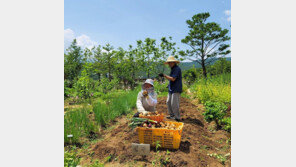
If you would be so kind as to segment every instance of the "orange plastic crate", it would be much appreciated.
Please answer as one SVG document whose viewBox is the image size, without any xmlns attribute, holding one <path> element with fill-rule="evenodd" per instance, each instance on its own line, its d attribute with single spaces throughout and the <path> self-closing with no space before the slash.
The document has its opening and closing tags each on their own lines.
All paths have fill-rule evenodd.
<svg viewBox="0 0 296 167">
<path fill-rule="evenodd" d="M 178 149 L 180 145 L 181 139 L 181 135 L 183 127 L 183 123 L 181 122 L 175 122 L 167 121 L 167 123 L 170 123 L 175 124 L 176 127 L 181 127 L 180 130 L 172 130 L 161 128 L 153 128 L 137 127 L 138 134 L 139 138 L 139 143 L 148 144 L 149 144 L 155 147 L 156 146 L 156 142 L 158 141 L 162 148 L 167 148 Z"/>
<path fill-rule="evenodd" d="M 158 116 L 138 116 L 141 118 L 145 118 L 156 121 L 161 122 L 163 122 L 164 118 L 164 115 L 162 113 Z"/>
</svg>

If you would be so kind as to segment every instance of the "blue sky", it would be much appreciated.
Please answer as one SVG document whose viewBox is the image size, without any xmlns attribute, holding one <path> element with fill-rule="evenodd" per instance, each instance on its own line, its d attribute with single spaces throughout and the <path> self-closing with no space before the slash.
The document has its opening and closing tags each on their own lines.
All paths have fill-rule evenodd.
<svg viewBox="0 0 296 167">
<path fill-rule="evenodd" d="M 67 48 L 72 40 L 76 38 L 80 46 L 85 47 L 90 47 L 94 45 L 104 45 L 109 43 L 116 48 L 120 47 L 127 48 L 129 44 L 136 45 L 136 40 L 143 40 L 148 37 L 158 40 L 159 42 L 161 37 L 166 36 L 172 36 L 174 41 L 180 49 L 184 49 L 189 48 L 180 42 L 187 34 L 189 30 L 185 22 L 195 14 L 202 12 L 208 12 L 211 14 L 209 21 L 214 21 L 220 24 L 221 28 L 226 28 L 230 30 L 231 3 L 230 0 L 146 0 L 65 0 L 64 3 L 64 32 L 65 48 Z"/>
</svg>

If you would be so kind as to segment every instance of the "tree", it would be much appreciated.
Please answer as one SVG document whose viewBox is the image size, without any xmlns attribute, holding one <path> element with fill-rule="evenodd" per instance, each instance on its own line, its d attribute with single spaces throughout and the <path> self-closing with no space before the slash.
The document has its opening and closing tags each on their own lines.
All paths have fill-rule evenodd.
<svg viewBox="0 0 296 167">
<path fill-rule="evenodd" d="M 156 39 L 146 38 L 144 42 L 140 40 L 137 41 L 137 48 L 138 52 L 141 56 L 141 65 L 146 73 L 147 77 L 150 78 L 152 69 L 155 69 L 156 65 L 154 62 L 156 61 L 158 57 L 156 45 Z"/>
<path fill-rule="evenodd" d="M 74 83 L 74 79 L 75 81 L 78 77 L 81 70 L 83 66 L 84 58 L 83 60 L 82 49 L 77 44 L 76 39 L 74 39 L 72 43 L 67 50 L 67 52 L 68 53 L 64 54 L 64 79 L 69 81 L 69 83 L 68 87 L 72 87 Z"/>
<path fill-rule="evenodd" d="M 186 22 L 189 28 L 189 33 L 185 38 L 180 41 L 188 45 L 192 48 L 185 51 L 187 52 L 182 51 L 179 53 L 183 56 L 185 56 L 189 59 L 198 63 L 202 66 L 203 75 L 206 79 L 207 75 L 206 66 L 212 62 L 219 55 L 225 55 L 230 54 L 229 45 L 224 43 L 231 38 L 227 36 L 228 30 L 226 29 L 222 29 L 218 23 L 212 22 L 206 22 L 210 15 L 209 13 L 200 13 L 193 16 L 191 20 L 187 20 Z"/>
<path fill-rule="evenodd" d="M 131 44 L 130 46 L 129 44 L 129 49 L 126 55 L 127 66 L 127 70 L 125 71 L 128 71 L 129 75 L 128 74 L 128 79 L 131 89 L 133 89 L 135 88 L 135 84 L 136 74 L 139 70 L 138 61 L 139 63 L 139 58 L 140 58 L 138 54 L 137 53 L 137 49 L 133 49 Z"/>
<path fill-rule="evenodd" d="M 130 76 L 129 70 L 128 72 L 127 65 L 128 67 L 127 61 L 125 55 L 126 57 L 126 52 L 123 48 L 119 47 L 115 54 L 114 70 L 114 74 L 116 77 L 116 78 L 120 79 L 121 82 L 123 82 L 124 86 L 127 87 L 127 80 L 129 74 Z"/>
<path fill-rule="evenodd" d="M 99 44 L 97 47 L 92 49 L 92 50 L 94 57 L 93 59 L 94 67 L 95 74 L 98 76 L 98 79 L 100 82 L 102 73 L 103 57 L 101 47 Z"/>
<path fill-rule="evenodd" d="M 116 60 L 115 56 L 116 50 L 115 52 L 114 47 L 109 44 L 105 44 L 107 45 L 103 47 L 104 52 L 103 50 L 101 53 L 102 53 L 102 62 L 101 66 L 102 64 L 102 69 L 105 75 L 108 76 L 109 81 L 111 81 L 112 77 L 112 75 L 114 68 L 114 64 Z"/>
<path fill-rule="evenodd" d="M 213 65 L 212 64 L 208 70 L 208 74 L 209 73 L 212 75 L 217 75 L 226 73 L 230 73 L 231 71 L 231 62 L 226 60 L 226 58 L 219 58 L 218 62 L 217 60 Z"/>
<path fill-rule="evenodd" d="M 169 35 L 168 40 L 166 37 L 162 37 L 161 40 L 161 42 L 159 48 L 157 50 L 158 55 L 157 64 L 157 73 L 164 73 L 166 68 L 164 64 L 164 63 L 169 56 L 175 56 L 177 59 L 177 51 L 175 47 L 176 43 L 174 42 L 172 42 L 172 37 L 170 36 Z M 164 78 L 162 78 L 162 83 L 164 80 Z"/>
</svg>

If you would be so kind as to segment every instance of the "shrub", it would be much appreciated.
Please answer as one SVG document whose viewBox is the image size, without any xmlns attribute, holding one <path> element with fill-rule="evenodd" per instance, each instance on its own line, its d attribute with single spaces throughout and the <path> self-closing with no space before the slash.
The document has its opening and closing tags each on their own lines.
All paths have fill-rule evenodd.
<svg viewBox="0 0 296 167">
<path fill-rule="evenodd" d="M 220 102 L 216 102 L 208 101 L 205 104 L 205 112 L 203 113 L 204 117 L 204 119 L 208 122 L 216 121 L 215 122 L 217 126 L 217 129 L 221 129 L 221 124 L 220 119 L 221 121 L 226 114 L 227 106 L 224 104 Z"/>
<path fill-rule="evenodd" d="M 74 85 L 74 89 L 77 94 L 76 94 L 77 96 L 82 98 L 87 99 L 91 97 L 93 92 L 94 92 L 95 85 L 96 85 L 94 80 L 88 74 L 86 69 L 85 69 L 81 71 L 81 76 L 79 76 L 78 80 Z"/>
<path fill-rule="evenodd" d="M 98 90 L 96 91 L 103 92 L 105 94 L 113 89 L 117 89 L 119 86 L 119 80 L 116 78 L 115 78 L 110 81 L 109 80 L 108 78 L 102 78 L 99 83 Z"/>
<path fill-rule="evenodd" d="M 190 85 L 198 78 L 198 74 L 197 69 L 193 66 L 191 69 L 187 70 L 182 73 L 183 74 L 183 78 L 186 80 L 189 85 Z"/>
<path fill-rule="evenodd" d="M 231 117 L 225 117 L 227 118 L 223 118 L 221 121 L 222 126 L 223 124 L 223 129 L 229 132 L 231 132 Z"/>
<path fill-rule="evenodd" d="M 168 92 L 168 88 L 167 87 L 169 83 L 166 79 L 164 83 L 160 83 L 159 81 L 154 81 L 154 88 L 156 93 L 159 94 L 163 93 L 164 92 Z"/>
</svg>

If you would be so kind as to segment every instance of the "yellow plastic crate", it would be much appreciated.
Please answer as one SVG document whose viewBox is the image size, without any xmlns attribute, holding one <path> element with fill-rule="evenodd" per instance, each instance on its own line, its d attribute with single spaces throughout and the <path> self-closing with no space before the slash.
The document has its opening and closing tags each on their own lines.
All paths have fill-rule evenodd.
<svg viewBox="0 0 296 167">
<path fill-rule="evenodd" d="M 180 130 L 172 130 L 161 128 L 153 128 L 137 127 L 138 134 L 139 138 L 139 143 L 148 144 L 149 144 L 155 147 L 156 146 L 156 142 L 158 141 L 162 148 L 167 148 L 178 149 L 180 145 L 181 139 L 181 135 L 183 127 L 183 123 L 181 122 L 175 122 L 167 121 L 167 123 L 170 123 L 175 124 L 176 127 L 181 127 Z"/>
<path fill-rule="evenodd" d="M 164 115 L 162 113 L 158 116 L 138 116 L 141 118 L 145 118 L 156 121 L 161 122 L 163 122 L 164 118 Z"/>
</svg>

